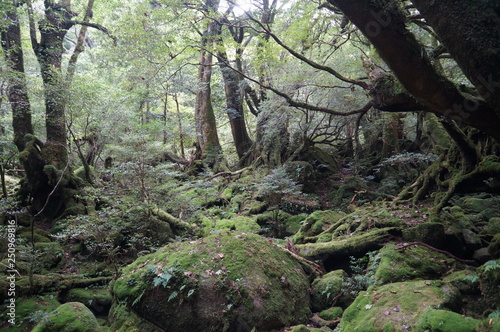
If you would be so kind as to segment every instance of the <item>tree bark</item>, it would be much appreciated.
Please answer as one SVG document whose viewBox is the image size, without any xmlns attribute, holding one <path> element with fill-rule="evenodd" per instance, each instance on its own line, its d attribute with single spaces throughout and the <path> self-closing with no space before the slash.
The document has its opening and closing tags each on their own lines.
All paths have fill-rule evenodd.
<svg viewBox="0 0 500 332">
<path fill-rule="evenodd" d="M 213 57 L 211 51 L 207 49 L 214 45 L 215 39 L 219 32 L 219 27 L 217 22 L 209 22 L 202 37 L 201 46 L 201 50 L 198 73 L 199 88 L 196 95 L 195 118 L 197 132 L 198 158 L 202 159 L 207 163 L 209 167 L 214 167 L 222 151 L 217 132 L 216 121 L 211 98 L 211 79 L 213 67 Z M 208 0 L 206 4 L 207 10 L 216 11 L 220 2 Z"/>
<path fill-rule="evenodd" d="M 232 135 L 239 159 L 241 160 L 249 150 L 253 143 L 248 134 L 244 117 L 242 84 L 240 75 L 229 66 L 228 58 L 225 50 L 218 53 L 219 63 L 223 78 L 225 88 L 226 100 L 226 112 L 230 121 Z M 218 47 L 223 48 L 222 41 Z"/>
<path fill-rule="evenodd" d="M 413 3 L 438 35 L 440 41 L 457 62 L 463 72 L 474 85 L 482 97 L 495 111 L 500 118 L 500 5 L 499 1 L 451 0 L 430 1 L 426 0 L 414 0 Z"/>
<path fill-rule="evenodd" d="M 431 112 L 459 121 L 476 128 L 500 140 L 500 118 L 495 111 L 497 105 L 493 106 L 483 99 L 464 94 L 449 80 L 435 71 L 425 49 L 405 25 L 406 19 L 399 9 L 397 1 L 385 2 L 366 0 L 329 0 L 330 3 L 338 7 L 362 32 L 378 51 L 380 55 L 407 91 Z M 417 4 L 426 4 L 435 11 L 431 14 L 422 9 L 422 15 L 436 16 L 436 20 L 440 19 L 449 15 L 447 10 L 454 6 L 448 1 L 440 2 L 419 0 Z M 461 34 L 461 39 L 466 31 L 461 31 L 457 28 L 461 27 L 462 15 L 448 22 L 449 34 Z M 480 54 L 476 54 L 478 64 L 483 59 Z M 482 77 L 488 81 L 494 81 L 491 85 L 495 85 L 493 75 L 491 80 L 486 76 Z M 460 57 L 469 57 L 469 53 L 463 53 Z M 490 65 L 495 64 L 493 60 L 488 60 Z M 499 69 L 496 65 L 494 73 Z M 461 2 L 474 2 L 464 0 Z M 431 3 L 436 5 L 431 7 Z M 494 28 L 498 29 L 498 25 Z"/>
</svg>

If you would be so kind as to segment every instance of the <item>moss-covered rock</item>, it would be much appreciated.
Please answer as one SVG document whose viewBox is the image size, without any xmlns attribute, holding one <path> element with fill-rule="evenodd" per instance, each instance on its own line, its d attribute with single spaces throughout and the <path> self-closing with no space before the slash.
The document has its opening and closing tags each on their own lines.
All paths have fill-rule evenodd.
<svg viewBox="0 0 500 332">
<path fill-rule="evenodd" d="M 500 234 L 500 217 L 493 217 L 495 218 L 490 218 L 487 225 L 484 228 L 485 232 L 488 234 L 492 234 L 492 235 L 496 234 Z"/>
<path fill-rule="evenodd" d="M 500 212 L 500 198 L 496 197 L 489 197 L 485 198 L 477 197 L 465 197 L 461 205 L 464 210 L 469 213 L 473 213 L 478 214 L 484 212 L 485 210 L 492 209 Z"/>
<path fill-rule="evenodd" d="M 500 234 L 496 234 L 491 241 L 488 247 L 488 250 L 491 256 L 495 259 L 499 259 L 500 257 Z"/>
<path fill-rule="evenodd" d="M 413 331 L 420 319 L 423 313 L 434 308 L 444 308 L 451 304 L 456 303 L 459 293 L 457 289 L 450 285 L 437 281 L 411 281 L 371 287 L 366 292 L 361 292 L 355 300 L 344 312 L 340 325 L 341 331 L 361 331 L 365 332 L 394 331 Z"/>
<path fill-rule="evenodd" d="M 457 313 L 445 310 L 431 310 L 424 312 L 421 316 L 414 331 L 423 332 L 429 331 L 438 332 L 476 332 L 481 321 L 468 317 L 464 317 Z"/>
<path fill-rule="evenodd" d="M 333 305 L 338 305 L 340 298 L 338 297 L 343 291 L 343 284 L 344 280 L 348 277 L 347 273 L 343 270 L 336 270 L 328 273 L 314 280 L 311 287 L 312 291 L 311 294 L 312 298 L 312 310 L 315 312 L 321 311 L 331 307 Z"/>
<path fill-rule="evenodd" d="M 86 306 L 81 303 L 75 302 L 69 302 L 60 306 L 55 310 L 47 315 L 41 322 L 34 327 L 33 332 L 96 332 L 101 331 L 101 327 L 99 325 L 97 320 L 90 310 Z"/>
<path fill-rule="evenodd" d="M 50 312 L 54 310 L 62 304 L 57 300 L 57 296 L 53 293 L 49 293 L 41 296 L 19 297 L 16 298 L 15 315 L 15 320 L 16 324 L 12 325 L 5 320 L 0 325 L 0 330 L 6 330 L 10 332 L 20 332 L 29 331 L 38 323 Z M 4 304 L 0 310 L 0 315 L 6 318 L 10 318 L 7 314 L 7 306 Z M 2 294 L 7 294 L 6 292 L 2 292 Z"/>
<path fill-rule="evenodd" d="M 175 243 L 162 248 L 155 253 L 138 258 L 134 263 L 124 268 L 122 277 L 116 280 L 112 288 L 118 304 L 123 302 L 140 317 L 149 321 L 166 330 L 181 331 L 246 330 L 251 330 L 254 326 L 259 330 L 268 330 L 290 325 L 306 320 L 310 316 L 309 301 L 309 282 L 299 263 L 294 260 L 286 251 L 278 248 L 267 240 L 255 234 L 240 232 L 227 232 L 219 234 L 214 234 L 196 241 Z"/>
<path fill-rule="evenodd" d="M 477 272 L 470 270 L 460 270 L 444 277 L 443 281 L 451 284 L 457 288 L 463 294 L 474 294 L 479 292 L 479 276 Z"/>
<path fill-rule="evenodd" d="M 240 231 L 251 232 L 257 233 L 260 229 L 260 226 L 253 218 L 244 216 L 236 216 L 230 219 L 222 219 L 203 217 L 201 219 L 202 225 L 204 229 L 203 234 L 206 235 L 210 234 L 212 232 L 218 232 L 234 230 Z"/>
<path fill-rule="evenodd" d="M 416 279 L 437 279 L 455 266 L 455 261 L 446 255 L 433 251 L 424 246 L 416 245 L 407 247 L 401 250 L 394 244 L 388 244 L 379 251 L 380 255 L 380 262 L 375 274 L 376 283 L 380 285 L 390 283 Z"/>
<path fill-rule="evenodd" d="M 79 302 L 84 304 L 96 315 L 100 316 L 104 316 L 108 314 L 111 304 L 112 299 L 111 294 L 108 287 L 89 287 L 85 288 L 75 288 L 68 291 L 62 292 L 58 295 L 62 302 Z"/>
<path fill-rule="evenodd" d="M 141 332 L 145 331 L 152 332 L 164 332 L 165 330 L 159 328 L 138 316 L 123 303 L 114 303 L 111 308 L 110 312 L 110 316 L 113 317 L 113 321 L 110 327 L 109 331 L 118 332 Z"/>
<path fill-rule="evenodd" d="M 410 242 L 423 242 L 435 247 L 442 248 L 445 246 L 445 231 L 444 226 L 440 223 L 432 222 L 428 222 L 419 224 L 413 227 L 407 228 L 403 230 L 403 240 Z"/>
<path fill-rule="evenodd" d="M 340 307 L 332 307 L 321 311 L 318 315 L 318 316 L 325 320 L 330 321 L 338 319 L 342 316 L 343 312 L 343 309 Z"/>
</svg>

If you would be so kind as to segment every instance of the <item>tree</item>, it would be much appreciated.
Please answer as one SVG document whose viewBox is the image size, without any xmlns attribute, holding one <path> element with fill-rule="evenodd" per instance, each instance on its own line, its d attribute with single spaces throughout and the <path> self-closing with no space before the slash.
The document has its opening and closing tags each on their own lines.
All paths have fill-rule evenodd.
<svg viewBox="0 0 500 332">
<path fill-rule="evenodd" d="M 23 2 L 16 2 L 5 10 L 10 23 L 2 30 L 2 43 L 6 59 L 11 65 L 13 76 L 9 83 L 8 95 L 13 111 L 14 140 L 20 152 L 20 159 L 26 170 L 27 188 L 32 199 L 31 205 L 34 214 L 42 213 L 49 218 L 61 215 L 71 200 L 71 192 L 79 186 L 78 182 L 72 175 L 68 157 L 65 107 L 68 100 L 68 86 L 71 82 L 78 55 L 82 51 L 81 39 L 85 38 L 82 32 L 69 64 L 67 77 L 62 74 L 62 56 L 65 51 L 63 41 L 69 29 L 76 24 L 90 25 L 107 32 L 103 27 L 88 23 L 91 15 L 93 0 L 89 2 L 84 22 L 72 20 L 78 15 L 71 11 L 71 1 L 45 1 L 43 19 L 38 22 L 39 39 L 37 35 L 34 10 L 31 1 L 27 1 L 29 16 L 29 25 L 31 44 L 40 66 L 45 102 L 45 117 L 46 143 L 34 136 L 31 120 L 31 108 L 26 85 L 19 19 L 17 15 L 17 9 Z"/>
<path fill-rule="evenodd" d="M 198 72 L 198 81 L 200 85 L 196 94 L 195 118 L 196 124 L 198 157 L 204 160 L 210 168 L 216 168 L 222 152 L 217 132 L 217 127 L 212 103 L 211 88 L 211 82 L 213 67 L 213 53 L 210 49 L 215 45 L 216 39 L 219 34 L 219 24 L 215 21 L 209 21 L 202 35 L 200 56 Z M 219 1 L 215 0 L 207 0 L 204 5 L 203 10 L 206 15 L 218 11 Z"/>
<path fill-rule="evenodd" d="M 402 7 L 409 2 L 394 1 L 346 0 L 328 0 L 332 5 L 340 9 L 352 23 L 356 25 L 377 50 L 380 55 L 406 90 L 413 96 L 422 110 L 456 120 L 480 130 L 497 139 L 500 138 L 500 117 L 499 113 L 500 69 L 500 19 L 498 12 L 500 5 L 496 2 L 466 0 L 456 1 L 438 1 L 416 0 L 411 2 L 417 11 L 413 10 L 417 17 L 412 17 L 411 11 Z M 436 70 L 433 64 L 433 57 L 440 56 L 439 49 L 448 51 L 467 77 L 477 89 L 468 93 L 459 90 L 455 84 Z M 441 44 L 430 52 L 419 42 L 407 25 L 413 20 L 422 25 L 427 24 L 433 29 Z"/>
</svg>

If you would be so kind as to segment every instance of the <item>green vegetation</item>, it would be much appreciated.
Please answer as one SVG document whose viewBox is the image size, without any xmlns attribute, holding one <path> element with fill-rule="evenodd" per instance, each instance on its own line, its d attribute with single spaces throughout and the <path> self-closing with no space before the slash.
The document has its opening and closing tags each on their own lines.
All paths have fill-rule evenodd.
<svg viewBox="0 0 500 332">
<path fill-rule="evenodd" d="M 2 297 L 0 331 L 133 331 L 281 332 L 422 331 L 500 331 L 500 61 L 499 4 L 494 1 L 399 1 L 365 0 L 297 1 L 63 0 L 55 1 L 0 1 L 0 287 Z M 15 323 L 11 318 L 15 299 Z"/>
</svg>

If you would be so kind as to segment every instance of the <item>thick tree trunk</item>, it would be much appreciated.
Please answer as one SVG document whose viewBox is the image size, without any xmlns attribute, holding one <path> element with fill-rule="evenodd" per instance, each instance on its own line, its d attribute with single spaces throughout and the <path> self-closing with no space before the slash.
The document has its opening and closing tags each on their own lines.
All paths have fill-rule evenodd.
<svg viewBox="0 0 500 332">
<path fill-rule="evenodd" d="M 407 91 L 430 112 L 457 120 L 483 131 L 493 137 L 500 139 L 500 118 L 495 111 L 496 106 L 489 105 L 485 100 L 461 93 L 453 83 L 435 71 L 428 56 L 426 51 L 411 32 L 405 26 L 405 17 L 401 12 L 396 1 L 390 3 L 368 0 L 329 0 L 329 2 L 338 7 L 363 33 L 377 49 L 381 56 Z M 450 1 L 444 1 L 448 5 L 440 7 L 441 1 L 426 1 L 422 0 L 415 3 L 425 3 L 431 8 L 430 3 L 435 4 L 432 15 L 423 10 L 421 14 L 435 16 L 437 20 L 449 16 L 448 9 L 454 6 Z M 463 31 L 456 28 L 457 21 L 464 21 L 460 14 L 458 17 L 451 18 L 447 27 L 449 33 L 460 34 L 461 41 L 469 30 Z M 476 63 L 483 60 L 478 53 Z M 461 57 L 469 57 L 469 53 L 462 53 Z M 491 66 L 497 62 L 488 60 Z M 487 75 L 481 78 L 491 81 Z M 499 29 L 496 24 L 493 29 Z M 498 78 L 491 76 L 492 80 Z M 462 2 L 474 2 L 463 0 Z M 498 70 L 497 64 L 494 70 Z"/>
<path fill-rule="evenodd" d="M 413 3 L 438 35 L 440 41 L 457 62 L 463 72 L 476 87 L 481 95 L 491 107 L 495 110 L 500 118 L 500 3 L 496 1 L 458 0 L 442 0 L 438 1 L 420 0 L 412 0 Z"/>
<path fill-rule="evenodd" d="M 197 133 L 197 142 L 199 150 L 198 156 L 206 162 L 209 167 L 214 167 L 220 157 L 222 150 L 219 141 L 211 96 L 211 79 L 213 67 L 213 57 L 211 52 L 206 49 L 213 46 L 215 41 L 214 37 L 218 35 L 219 27 L 217 22 L 210 22 L 203 36 L 201 43 L 202 44 L 200 58 L 198 74 L 199 86 L 196 96 L 195 118 Z M 207 7 L 211 10 L 217 10 L 218 6 L 218 1 L 207 1 Z"/>
<path fill-rule="evenodd" d="M 226 98 L 227 114 L 230 121 L 232 135 L 238 156 L 241 160 L 243 158 L 253 144 L 248 134 L 244 117 L 242 84 L 241 83 L 240 75 L 229 66 L 226 52 L 221 51 L 218 55 L 219 60 L 219 64 L 222 74 L 224 82 Z"/>
</svg>

